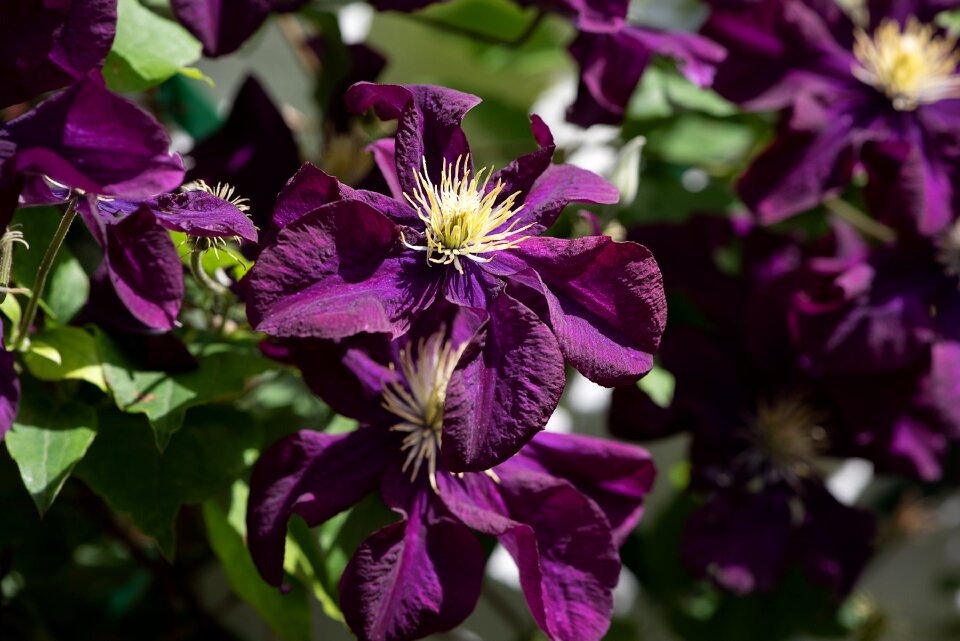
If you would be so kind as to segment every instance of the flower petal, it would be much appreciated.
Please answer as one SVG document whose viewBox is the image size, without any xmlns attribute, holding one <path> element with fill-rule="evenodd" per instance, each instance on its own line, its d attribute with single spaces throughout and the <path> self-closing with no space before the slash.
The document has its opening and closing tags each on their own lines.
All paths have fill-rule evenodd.
<svg viewBox="0 0 960 641">
<path fill-rule="evenodd" d="M 518 226 L 532 224 L 529 234 L 535 235 L 551 227 L 565 207 L 571 203 L 614 204 L 619 201 L 619 191 L 609 181 L 590 171 L 571 165 L 550 165 L 540 176 L 530 189 L 523 202 L 524 208 L 515 218 Z"/>
<path fill-rule="evenodd" d="M 354 85 L 347 91 L 346 100 L 349 109 L 355 113 L 363 113 L 372 107 L 382 120 L 398 120 L 395 148 L 397 173 L 401 189 L 408 194 L 414 193 L 417 185 L 414 175 L 422 170 L 425 160 L 432 182 L 439 184 L 443 162 L 453 163 L 461 156 L 469 156 L 470 149 L 461 125 L 464 115 L 481 101 L 476 96 L 441 87 L 426 85 L 384 85 L 362 82 Z"/>
<path fill-rule="evenodd" d="M 528 461 L 546 473 L 569 481 L 582 493 L 592 499 L 603 511 L 611 524 L 614 544 L 619 547 L 640 520 L 643 512 L 643 500 L 652 488 L 656 472 L 654 464 L 648 452 L 636 446 L 581 435 L 544 432 L 535 436 L 519 455 L 520 460 Z"/>
<path fill-rule="evenodd" d="M 387 526 L 368 537 L 354 553 L 341 578 L 341 607 L 348 624 L 362 641 L 405 641 L 452 629 L 463 621 L 473 610 L 479 598 L 484 564 L 483 548 L 467 527 L 452 518 L 434 516 L 427 505 L 428 496 L 420 493 L 407 519 Z"/>
<path fill-rule="evenodd" d="M 489 310 L 490 320 L 481 331 L 482 349 L 456 368 L 448 387 L 443 420 L 442 455 L 445 466 L 453 472 L 478 471 L 488 469 L 512 456 L 538 432 L 543 429 L 558 404 L 564 385 L 565 375 L 562 356 L 556 339 L 536 314 L 503 292 L 495 300 Z"/>
<path fill-rule="evenodd" d="M 541 292 L 548 304 L 550 324 L 565 356 L 587 378 L 602 385 L 611 386 L 632 382 L 650 370 L 666 322 L 666 305 L 660 272 L 650 252 L 641 245 L 630 242 L 615 242 L 607 237 L 590 237 L 571 240 L 546 237 L 528 239 L 510 252 L 527 263 L 538 276 L 539 284 L 526 277 L 525 284 Z"/>
<path fill-rule="evenodd" d="M 2 333 L 2 325 L 0 325 L 0 441 L 2 441 L 5 434 L 9 431 L 18 412 L 21 392 L 19 380 L 15 370 L 15 358 L 13 352 L 7 350 L 3 344 Z"/>
<path fill-rule="evenodd" d="M 402 250 L 399 228 L 374 209 L 358 201 L 338 201 L 322 207 L 289 225 L 278 234 L 276 243 L 264 250 L 243 282 L 248 296 L 248 316 L 255 329 L 277 336 L 291 337 L 339 338 L 362 332 L 386 332 L 398 336 L 406 331 L 414 313 L 427 307 L 436 295 L 437 283 L 418 257 Z"/>
<path fill-rule="evenodd" d="M 238 237 L 252 243 L 257 243 L 257 232 L 252 221 L 234 204 L 204 191 L 197 190 L 187 192 L 164 194 L 147 203 L 161 225 L 168 229 L 200 237 Z"/>
<path fill-rule="evenodd" d="M 145 198 L 173 190 L 180 186 L 184 173 L 180 157 L 169 152 L 170 142 L 165 130 L 156 120 L 133 103 L 113 94 L 93 80 L 83 80 L 69 89 L 46 100 L 24 115 L 5 124 L 2 129 L 16 145 L 17 150 L 10 162 L 15 172 L 43 174 L 62 184 L 91 193 L 131 199 Z"/>
<path fill-rule="evenodd" d="M 284 10 L 294 10 L 307 0 L 280 3 L 276 0 L 171 0 L 171 8 L 178 21 L 203 44 L 204 54 L 209 57 L 217 57 L 234 52 L 251 36 L 256 32 L 276 5 L 281 5 Z"/>
<path fill-rule="evenodd" d="M 357 502 L 367 494 L 375 490 L 385 467 L 395 454 L 394 443 L 376 428 L 364 428 L 353 432 L 335 435 L 306 431 L 301 431 L 285 438 L 264 451 L 252 470 L 247 516 L 248 543 L 251 555 L 262 577 L 271 585 L 280 586 L 283 578 L 284 544 L 288 520 L 296 513 L 311 526 L 318 525 Z"/>
<path fill-rule="evenodd" d="M 47 91 L 65 86 L 101 67 L 111 47 L 115 35 L 117 15 L 116 0 L 69 0 L 58 2 L 37 2 L 33 0 L 11 0 L 4 4 L 4 18 L 0 33 L 0 77 L 4 78 L 0 90 L 0 108 L 27 101 Z"/>
</svg>

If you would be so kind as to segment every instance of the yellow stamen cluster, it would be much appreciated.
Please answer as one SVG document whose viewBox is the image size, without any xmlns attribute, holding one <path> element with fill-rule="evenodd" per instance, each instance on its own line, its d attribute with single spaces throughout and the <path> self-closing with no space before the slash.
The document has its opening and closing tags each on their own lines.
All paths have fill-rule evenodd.
<svg viewBox="0 0 960 641">
<path fill-rule="evenodd" d="M 203 180 L 196 180 L 195 182 L 183 188 L 188 191 L 193 190 L 199 190 L 213 195 L 232 204 L 241 211 L 245 212 L 249 210 L 249 199 L 244 197 L 235 196 L 235 188 L 227 183 L 218 182 L 215 187 L 212 187 Z"/>
<path fill-rule="evenodd" d="M 933 103 L 944 99 L 960 97 L 960 77 L 955 72 L 960 59 L 960 52 L 956 51 L 957 38 L 949 36 L 938 35 L 936 26 L 919 22 L 915 17 L 910 17 L 904 29 L 894 20 L 884 19 L 876 29 L 872 38 L 860 29 L 856 31 L 853 51 L 858 63 L 852 70 L 853 75 L 861 81 L 874 87 L 888 96 L 897 110 L 907 111 L 916 109 L 919 105 Z"/>
<path fill-rule="evenodd" d="M 522 206 L 514 208 L 519 192 L 514 193 L 497 202 L 503 190 L 503 185 L 499 180 L 493 188 L 487 190 L 493 169 L 484 168 L 472 176 L 469 167 L 469 157 L 459 157 L 454 165 L 443 164 L 440 185 L 435 185 L 429 177 L 425 158 L 422 173 L 416 174 L 417 187 L 412 195 L 404 194 L 425 225 L 426 245 L 414 245 L 401 238 L 408 248 L 426 252 L 428 263 L 454 266 L 459 273 L 464 272 L 460 260 L 465 258 L 478 262 L 488 262 L 492 259 L 481 254 L 512 248 L 530 236 L 520 236 L 531 224 L 517 228 L 516 215 L 522 210 Z"/>
<path fill-rule="evenodd" d="M 814 464 L 817 457 L 825 450 L 828 443 L 826 430 L 821 426 L 824 416 L 816 409 L 808 404 L 800 394 L 783 394 L 770 401 L 759 401 L 754 426 L 758 445 L 780 472 L 797 477 L 807 476 L 814 472 Z"/>
<path fill-rule="evenodd" d="M 383 394 L 383 407 L 401 419 L 391 430 L 406 433 L 401 449 L 408 453 L 402 469 L 405 473 L 412 466 L 411 478 L 416 478 L 425 460 L 430 483 L 434 491 L 438 491 L 436 479 L 437 458 L 441 442 L 444 407 L 449 381 L 462 353 L 462 348 L 456 350 L 449 341 L 444 339 L 442 331 L 418 342 L 415 357 L 408 349 L 400 353 L 401 381 L 392 381 L 386 385 Z"/>
</svg>

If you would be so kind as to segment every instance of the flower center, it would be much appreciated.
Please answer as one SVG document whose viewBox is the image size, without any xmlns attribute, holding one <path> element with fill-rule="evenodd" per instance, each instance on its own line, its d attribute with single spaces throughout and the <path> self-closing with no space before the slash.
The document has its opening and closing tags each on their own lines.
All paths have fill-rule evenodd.
<svg viewBox="0 0 960 641">
<path fill-rule="evenodd" d="M 945 273 L 951 277 L 960 277 L 960 220 L 957 220 L 950 228 L 937 238 L 936 243 L 936 259 L 943 267 Z"/>
<path fill-rule="evenodd" d="M 801 477 L 810 475 L 814 470 L 815 459 L 824 451 L 827 445 L 827 433 L 821 425 L 823 415 L 805 402 L 800 395 L 785 394 L 777 397 L 772 401 L 761 400 L 758 404 L 757 413 L 753 425 L 758 446 L 777 470 L 791 477 Z"/>
<path fill-rule="evenodd" d="M 425 158 L 422 173 L 415 174 L 417 185 L 413 195 L 404 194 L 425 225 L 426 245 L 413 245 L 401 238 L 406 247 L 419 251 L 426 251 L 428 263 L 447 265 L 452 264 L 462 274 L 461 258 L 467 258 L 476 262 L 488 262 L 492 259 L 482 254 L 512 248 L 529 237 L 519 235 L 533 225 L 528 224 L 518 228 L 517 215 L 524 206 L 514 207 L 519 192 L 514 193 L 497 202 L 503 190 L 503 184 L 499 179 L 492 189 L 487 189 L 493 169 L 483 168 L 473 176 L 468 168 L 469 157 L 460 156 L 454 164 L 443 163 L 440 185 L 434 185 L 428 175 Z"/>
<path fill-rule="evenodd" d="M 436 475 L 437 457 L 440 446 L 445 398 L 449 381 L 464 348 L 455 349 L 450 341 L 444 339 L 442 331 L 418 342 L 416 356 L 406 349 L 401 351 L 399 361 L 402 374 L 401 380 L 389 382 L 383 392 L 383 407 L 402 420 L 390 429 L 407 434 L 402 443 L 401 451 L 408 453 L 402 469 L 405 472 L 412 467 L 411 478 L 416 479 L 425 460 L 431 486 L 437 491 Z"/>
<path fill-rule="evenodd" d="M 851 71 L 856 78 L 884 93 L 890 99 L 897 110 L 907 111 L 916 109 L 919 105 L 933 103 L 944 99 L 960 97 L 960 78 L 955 73 L 960 57 L 956 48 L 957 38 L 939 35 L 934 25 L 920 23 L 915 17 L 911 17 L 903 30 L 897 21 L 886 19 L 882 21 L 871 38 L 862 30 L 856 30 L 853 51 L 858 63 Z"/>
</svg>

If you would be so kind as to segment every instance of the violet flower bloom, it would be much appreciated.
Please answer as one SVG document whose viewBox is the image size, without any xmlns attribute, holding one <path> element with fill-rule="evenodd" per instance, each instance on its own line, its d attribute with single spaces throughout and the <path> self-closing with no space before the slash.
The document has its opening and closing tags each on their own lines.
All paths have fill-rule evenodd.
<svg viewBox="0 0 960 641">
<path fill-rule="evenodd" d="M 655 55 L 667 56 L 676 60 L 682 73 L 697 86 L 710 86 L 716 67 L 726 56 L 723 48 L 700 35 L 689 33 L 659 31 L 632 25 L 625 25 L 616 30 L 588 30 L 582 26 L 579 34 L 570 47 L 570 52 L 581 68 L 579 89 L 577 99 L 568 111 L 567 117 L 570 122 L 585 127 L 595 124 L 618 124 L 623 120 L 628 103 L 644 72 Z"/>
<path fill-rule="evenodd" d="M 841 595 L 849 592 L 872 552 L 873 522 L 869 513 L 839 504 L 824 487 L 816 466 L 818 456 L 836 451 L 834 439 L 848 429 L 836 411 L 828 388 L 799 367 L 789 334 L 785 311 L 803 255 L 798 245 L 741 222 L 714 217 L 694 219 L 687 224 L 640 227 L 635 233 L 662 255 L 675 258 L 663 264 L 667 287 L 678 307 L 699 311 L 667 329 L 660 353 L 662 364 L 677 380 L 671 405 L 662 409 L 635 385 L 615 390 L 610 420 L 614 434 L 636 438 L 652 438 L 683 430 L 691 430 L 691 489 L 707 496 L 705 504 L 689 519 L 683 541 L 683 560 L 694 575 L 707 576 L 726 589 L 742 594 L 774 589 L 790 566 L 800 565 L 812 580 Z M 734 240 L 742 249 L 743 275 L 734 276 L 719 269 L 715 257 Z"/>
<path fill-rule="evenodd" d="M 846 449 L 864 452 L 884 468 L 929 480 L 939 480 L 949 444 L 960 442 L 960 412 L 957 408 L 960 377 L 960 225 L 955 222 L 951 229 L 933 241 L 923 238 L 903 238 L 898 244 L 870 250 L 866 245 L 842 259 L 811 261 L 807 268 L 811 275 L 810 282 L 792 300 L 791 324 L 807 368 L 818 373 L 834 389 L 838 406 L 852 426 Z"/>
<path fill-rule="evenodd" d="M 871 23 L 858 27 L 832 2 L 825 0 L 765 0 L 754 4 L 718 2 L 704 32 L 731 50 L 714 86 L 724 96 L 750 109 L 789 109 L 775 140 L 756 160 L 739 182 L 739 194 L 763 222 L 775 222 L 813 207 L 845 189 L 857 167 L 863 167 L 869 179 L 865 194 L 878 216 L 899 228 L 914 228 L 929 236 L 941 232 L 949 225 L 958 202 L 953 186 L 960 157 L 960 75 L 956 74 L 960 55 L 954 37 L 946 35 L 931 22 L 936 11 L 950 4 L 939 0 L 915 0 L 908 2 L 873 0 L 867 3 Z"/>
<path fill-rule="evenodd" d="M 32 99 L 48 91 L 60 88 L 83 78 L 90 72 L 101 68 L 114 40 L 117 16 L 117 0 L 63 0 L 56 2 L 39 2 L 35 0 L 8 0 L 3 7 L 3 19 L 0 23 L 0 78 L 4 78 L 0 90 L 0 108 Z"/>
<path fill-rule="evenodd" d="M 0 441 L 2 441 L 5 435 L 11 428 L 18 411 L 21 393 L 20 384 L 15 368 L 15 361 L 13 353 L 7 350 L 3 343 L 3 332 L 2 325 L 0 325 Z"/>
<path fill-rule="evenodd" d="M 87 79 L 39 104 L 34 110 L 0 127 L 0 144 L 7 141 L 10 150 L 0 161 L 0 187 L 20 194 L 19 202 L 24 205 L 56 204 L 74 200 L 88 228 L 104 250 L 105 260 L 103 266 L 119 297 L 137 319 L 152 329 L 169 329 L 174 326 L 183 295 L 182 263 L 166 229 L 207 237 L 238 236 L 255 243 L 257 237 L 253 225 L 235 205 L 215 195 L 198 192 L 179 194 L 164 193 L 179 187 L 184 174 L 180 157 L 169 153 L 169 140 L 163 127 L 134 104 L 109 92 L 95 81 Z M 16 200 L 2 214 L 3 226 L 9 223 Z"/>
<path fill-rule="evenodd" d="M 420 323 L 409 334 L 388 345 L 383 335 L 344 340 L 339 346 L 316 341 L 300 342 L 291 352 L 323 376 L 312 378 L 332 407 L 362 423 L 356 432 L 334 435 L 303 430 L 277 443 L 261 455 L 252 473 L 247 517 L 248 545 L 255 563 L 266 582 L 280 587 L 287 521 L 296 513 L 311 526 L 317 526 L 379 488 L 383 501 L 401 516 L 400 520 L 370 534 L 350 559 L 340 583 L 340 605 L 349 626 L 361 640 L 403 641 L 454 628 L 466 618 L 478 601 L 484 565 L 484 550 L 469 530 L 497 537 L 519 565 L 522 588 L 536 622 L 552 641 L 595 641 L 603 637 L 612 615 L 612 591 L 621 569 L 617 549 L 640 518 L 643 498 L 651 487 L 655 469 L 647 453 L 639 448 L 580 436 L 539 434 L 517 456 L 485 472 L 450 474 L 437 450 L 446 447 L 450 422 L 478 400 L 463 370 L 483 340 L 482 313 L 461 309 L 448 328 L 426 336 L 438 324 Z M 483 411 L 495 413 L 509 411 L 493 405 Z"/>
<path fill-rule="evenodd" d="M 202 43 L 204 55 L 211 57 L 217 57 L 231 53 L 238 49 L 260 28 L 271 12 L 284 12 L 297 11 L 307 0 L 171 0 L 171 9 L 179 22 Z"/>
<path fill-rule="evenodd" d="M 346 188 L 313 168 L 302 169 L 280 197 L 273 221 L 282 230 L 246 277 L 249 319 L 255 328 L 273 336 L 336 338 L 366 332 L 406 333 L 413 319 L 436 300 L 489 310 L 497 330 L 510 334 L 512 320 L 498 317 L 494 302 L 501 291 L 522 306 L 535 311 L 543 321 L 536 331 L 554 335 L 565 358 L 590 379 L 606 386 L 633 381 L 650 370 L 666 317 L 661 276 L 651 253 L 640 245 L 598 237 L 569 240 L 541 236 L 569 202 L 615 203 L 619 194 L 611 184 L 590 172 L 569 165 L 550 165 L 554 147 L 548 128 L 534 115 L 532 129 L 541 149 L 522 156 L 499 172 L 474 171 L 461 122 L 465 113 L 480 101 L 474 96 L 438 87 L 359 84 L 350 89 L 346 99 L 356 112 L 373 107 L 382 118 L 399 120 L 396 140 L 381 140 L 371 146 L 394 197 Z"/>
</svg>

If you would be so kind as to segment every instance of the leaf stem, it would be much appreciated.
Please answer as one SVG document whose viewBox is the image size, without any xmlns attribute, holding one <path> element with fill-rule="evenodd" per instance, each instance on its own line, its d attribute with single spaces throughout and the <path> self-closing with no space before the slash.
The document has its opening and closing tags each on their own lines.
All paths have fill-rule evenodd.
<svg viewBox="0 0 960 641">
<path fill-rule="evenodd" d="M 864 234 L 884 243 L 890 243 L 896 240 L 897 235 L 894 229 L 872 218 L 856 207 L 844 200 L 838 198 L 825 201 L 824 206 L 828 210 Z"/>
<path fill-rule="evenodd" d="M 77 200 L 73 199 L 69 203 L 56 231 L 41 261 L 33 288 L 15 337 L 12 343 L 12 351 L 18 351 L 22 349 L 39 307 L 39 303 L 44 293 L 47 279 L 71 225 L 77 214 Z"/>
</svg>

